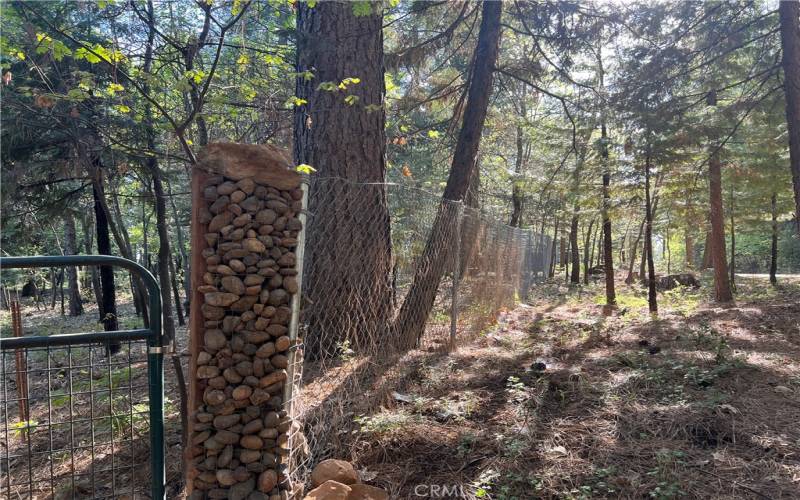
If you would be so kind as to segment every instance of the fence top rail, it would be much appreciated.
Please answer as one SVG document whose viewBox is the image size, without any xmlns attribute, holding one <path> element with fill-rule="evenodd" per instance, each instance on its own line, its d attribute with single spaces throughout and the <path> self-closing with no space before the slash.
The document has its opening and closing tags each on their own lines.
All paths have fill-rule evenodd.
<svg viewBox="0 0 800 500">
<path fill-rule="evenodd" d="M 27 347 L 42 347 L 73 344 L 89 344 L 112 340 L 138 340 L 147 339 L 150 345 L 160 347 L 162 343 L 161 334 L 161 296 L 158 283 L 155 278 L 146 268 L 135 262 L 118 256 L 100 255 L 68 255 L 64 256 L 34 256 L 0 257 L 0 272 L 4 269 L 85 266 L 111 266 L 124 268 L 141 279 L 147 289 L 149 305 L 149 328 L 125 330 L 63 334 L 49 336 L 37 336 L 0 339 L 0 350 Z"/>
</svg>

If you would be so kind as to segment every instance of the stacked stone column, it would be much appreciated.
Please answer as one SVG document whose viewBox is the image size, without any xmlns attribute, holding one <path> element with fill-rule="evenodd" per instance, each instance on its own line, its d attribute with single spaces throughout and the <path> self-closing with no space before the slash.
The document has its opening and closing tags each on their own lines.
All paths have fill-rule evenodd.
<svg viewBox="0 0 800 500">
<path fill-rule="evenodd" d="M 284 408 L 283 400 L 292 341 L 289 334 L 292 297 L 299 289 L 296 267 L 296 250 L 302 225 L 298 215 L 302 208 L 302 192 L 297 174 L 287 168 L 280 189 L 252 177 L 237 178 L 228 171 L 223 176 L 196 170 L 193 216 L 193 265 L 201 267 L 192 271 L 195 300 L 192 304 L 191 342 L 193 379 L 191 384 L 190 445 L 187 451 L 190 467 L 188 480 L 192 498 L 281 500 L 292 496 L 284 464 L 288 458 L 288 436 L 292 423 Z"/>
</svg>

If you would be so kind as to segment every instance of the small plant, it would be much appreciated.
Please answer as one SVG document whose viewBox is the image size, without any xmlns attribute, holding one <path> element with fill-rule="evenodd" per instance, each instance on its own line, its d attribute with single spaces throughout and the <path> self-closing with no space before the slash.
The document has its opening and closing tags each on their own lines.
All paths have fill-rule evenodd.
<svg viewBox="0 0 800 500">
<path fill-rule="evenodd" d="M 348 362 L 353 360 L 355 353 L 351 346 L 349 339 L 344 339 L 346 340 L 336 343 L 336 352 L 338 357 L 344 362 Z"/>
<path fill-rule="evenodd" d="M 469 432 L 461 435 L 457 448 L 457 453 L 460 458 L 466 457 L 472 450 L 473 447 L 477 441 L 477 436 L 474 434 Z"/>
<path fill-rule="evenodd" d="M 20 438 L 30 433 L 38 427 L 38 422 L 33 420 L 29 420 L 25 421 L 21 421 L 13 424 L 9 426 L 14 436 Z"/>
<path fill-rule="evenodd" d="M 404 413 L 385 411 L 371 416 L 361 415 L 354 417 L 354 421 L 359 425 L 359 431 L 363 433 L 372 434 L 381 434 L 390 432 L 404 427 L 416 419 L 412 416 Z"/>
<path fill-rule="evenodd" d="M 675 469 L 680 466 L 685 465 L 685 454 L 679 450 L 661 449 L 656 454 L 656 467 L 647 472 L 647 475 L 651 476 L 657 479 L 657 485 L 647 494 L 652 498 L 662 500 L 666 500 L 680 497 L 686 494 L 680 487 L 680 479 Z"/>
</svg>

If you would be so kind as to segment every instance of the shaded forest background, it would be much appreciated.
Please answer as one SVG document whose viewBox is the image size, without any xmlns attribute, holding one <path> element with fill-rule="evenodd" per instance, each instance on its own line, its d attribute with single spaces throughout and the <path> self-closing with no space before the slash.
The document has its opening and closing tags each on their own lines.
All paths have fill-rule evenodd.
<svg viewBox="0 0 800 500">
<path fill-rule="evenodd" d="M 393 182 L 413 185 L 464 202 L 514 226 L 532 228 L 554 237 L 552 274 L 578 284 L 604 269 L 608 302 L 612 304 L 614 279 L 650 284 L 651 310 L 657 308 L 655 290 L 658 275 L 715 268 L 716 298 L 727 301 L 735 288 L 735 272 L 778 274 L 800 269 L 793 189 L 800 190 L 800 152 L 789 151 L 789 137 L 800 133 L 798 5 L 794 2 L 616 3 L 550 2 L 376 2 L 100 1 L 92 2 L 7 2 L 2 6 L 2 250 L 4 255 L 99 253 L 121 255 L 144 264 L 158 276 L 162 287 L 165 333 L 171 337 L 186 315 L 189 280 L 189 172 L 203 146 L 215 141 L 276 144 L 293 151 L 297 166 L 317 177 L 339 176 L 357 182 Z M 130 289 L 138 310 L 145 308 L 140 287 L 110 273 L 52 271 L 48 273 L 6 272 L 6 287 L 66 288 L 66 314 L 81 314 L 81 300 L 97 299 L 105 329 L 116 329 L 115 288 Z M 388 304 L 389 216 L 385 203 L 376 198 L 369 224 L 350 223 L 354 244 L 385 247 L 370 258 L 377 281 L 371 300 Z M 428 299 L 412 290 L 415 307 L 425 309 Z M 416 282 L 442 278 L 422 269 Z M 313 207 L 323 217 L 329 207 Z"/>
</svg>

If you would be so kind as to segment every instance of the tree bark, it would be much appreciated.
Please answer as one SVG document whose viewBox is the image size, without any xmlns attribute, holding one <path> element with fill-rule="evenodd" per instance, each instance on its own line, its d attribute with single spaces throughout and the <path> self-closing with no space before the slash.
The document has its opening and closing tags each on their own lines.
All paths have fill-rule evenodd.
<svg viewBox="0 0 800 500">
<path fill-rule="evenodd" d="M 648 279 L 648 304 L 650 313 L 658 313 L 656 290 L 655 271 L 654 267 L 652 238 L 653 208 L 651 205 L 650 173 L 651 169 L 651 156 L 648 148 L 645 164 L 645 244 L 644 253 L 646 254 Z"/>
<path fill-rule="evenodd" d="M 111 243 L 108 224 L 107 213 L 103 208 L 103 200 L 105 196 L 103 188 L 102 170 L 96 165 L 93 174 L 93 187 L 94 209 L 96 224 L 97 245 L 98 255 L 112 255 Z M 118 322 L 116 306 L 116 294 L 113 266 L 100 266 L 100 280 L 102 295 L 101 299 L 100 318 L 105 331 L 111 331 L 118 330 Z M 120 342 L 109 342 L 108 351 L 112 356 L 121 350 Z"/>
<path fill-rule="evenodd" d="M 704 245 L 702 261 L 701 269 L 703 270 L 708 269 L 713 267 L 712 250 L 713 242 L 711 234 L 711 231 L 706 231 L 705 245 Z"/>
<path fill-rule="evenodd" d="M 440 280 L 443 274 L 451 252 L 451 245 L 445 244 L 451 240 L 457 212 L 450 201 L 462 201 L 467 193 L 474 170 L 482 132 L 492 91 L 493 71 L 498 56 L 501 27 L 502 2 L 484 1 L 482 5 L 482 17 L 462 125 L 454 153 L 451 169 L 443 196 L 443 201 L 433 225 L 432 231 L 422 255 L 418 260 L 412 284 L 397 316 L 395 327 L 401 334 L 403 346 L 408 348 L 417 344 L 424 331 L 425 324 L 432 308 Z"/>
<path fill-rule="evenodd" d="M 128 231 L 122 215 L 116 190 L 112 186 L 111 193 L 111 198 L 113 209 L 113 214 L 109 209 L 108 204 L 106 200 L 101 200 L 104 209 L 109 220 L 110 229 L 116 243 L 123 257 L 135 261 Z M 149 321 L 149 317 L 147 313 L 148 306 L 144 284 L 138 275 L 131 274 L 130 284 L 136 310 L 142 317 L 147 328 Z"/>
<path fill-rule="evenodd" d="M 586 234 L 584 240 L 583 258 L 584 262 L 584 278 L 583 280 L 584 284 L 588 284 L 589 280 L 589 270 L 592 254 L 590 257 L 590 247 L 593 241 L 593 228 L 595 220 L 592 219 L 587 229 Z"/>
<path fill-rule="evenodd" d="M 732 291 L 736 291 L 735 273 L 736 265 L 735 256 L 736 240 L 736 236 L 734 212 L 734 191 L 733 182 L 731 182 L 729 215 L 730 213 L 731 239 L 731 244 L 730 257 L 729 270 L 730 284 Z"/>
<path fill-rule="evenodd" d="M 578 232 L 579 220 L 577 212 L 578 212 L 578 205 L 576 201 L 571 222 L 569 238 L 571 269 L 569 280 L 572 284 L 580 284 L 580 253 L 578 243 Z"/>
<path fill-rule="evenodd" d="M 177 244 L 179 255 L 181 260 L 180 264 L 183 271 L 183 284 L 186 308 L 187 313 L 191 300 L 191 285 L 190 260 L 187 254 L 186 249 L 184 233 L 183 229 L 175 201 L 175 197 L 173 196 L 170 182 L 167 186 L 173 214 L 173 218 L 177 239 Z M 182 315 L 179 310 L 179 322 Z M 179 307 L 176 304 L 176 309 Z M 180 324 L 183 325 L 182 321 Z"/>
<path fill-rule="evenodd" d="M 601 124 L 601 135 L 602 145 L 601 156 L 603 168 L 602 181 L 602 205 L 603 257 L 605 280 L 606 305 L 611 306 L 616 305 L 615 278 L 614 274 L 613 257 L 612 228 L 611 221 L 608 213 L 610 204 L 610 172 L 608 162 L 608 155 L 607 134 L 606 123 Z"/>
<path fill-rule="evenodd" d="M 524 157 L 523 134 L 522 126 L 518 124 L 516 128 L 516 144 L 517 154 L 515 162 L 515 177 L 512 181 L 512 211 L 509 225 L 513 227 L 520 227 L 523 207 L 523 195 L 522 188 L 519 177 L 521 175 Z"/>
<path fill-rule="evenodd" d="M 94 254 L 93 246 L 93 236 L 94 230 L 93 217 L 88 213 L 81 219 L 84 238 L 84 242 L 85 253 L 88 255 Z M 99 275 L 95 266 L 89 266 L 90 281 L 95 299 L 95 301 L 98 305 L 98 309 L 101 319 L 103 316 L 102 288 Z"/>
<path fill-rule="evenodd" d="M 83 309 L 78 278 L 77 267 L 71 266 L 66 269 L 68 285 L 68 308 L 70 316 L 78 316 L 83 314 Z M 64 245 L 65 255 L 77 255 L 77 247 L 76 228 L 74 218 L 71 212 L 65 211 L 63 216 L 64 220 Z"/>
<path fill-rule="evenodd" d="M 789 137 L 790 161 L 792 176 L 796 209 L 796 230 L 800 236 L 800 3 L 793 1 L 780 1 L 779 8 L 780 26 L 783 56 L 782 61 L 784 72 L 784 81 L 787 122 Z"/>
<path fill-rule="evenodd" d="M 644 218 L 641 223 L 638 231 L 637 236 L 632 245 L 630 255 L 628 273 L 624 283 L 630 284 L 634 282 L 635 280 L 633 275 L 633 271 L 636 261 L 639 243 L 641 239 L 646 221 Z M 638 279 L 642 279 L 641 275 Z"/>
<path fill-rule="evenodd" d="M 181 327 L 185 325 L 185 319 L 179 291 L 176 274 L 176 268 L 174 259 L 170 258 L 170 267 L 171 287 L 174 299 L 176 315 L 177 317 L 178 323 Z"/>
<path fill-rule="evenodd" d="M 549 278 L 553 278 L 555 275 L 556 264 L 557 248 L 559 243 L 559 239 L 558 235 L 559 231 L 559 219 L 557 215 L 556 215 L 554 223 L 554 230 L 553 237 L 551 243 L 551 249 L 550 266 L 548 276 Z"/>
<path fill-rule="evenodd" d="M 728 272 L 725 243 L 724 224 L 721 178 L 721 163 L 718 152 L 714 152 L 709 161 L 709 182 L 711 237 L 711 247 L 710 251 L 714 269 L 715 299 L 719 302 L 731 302 L 733 298 Z"/>
<path fill-rule="evenodd" d="M 308 207 L 315 215 L 308 223 L 304 277 L 308 298 L 304 317 L 308 325 L 305 354 L 308 359 L 335 356 L 338 344 L 346 341 L 355 349 L 373 348 L 393 342 L 388 324 L 392 314 L 392 254 L 388 205 L 385 186 L 385 135 L 383 21 L 381 4 L 371 1 L 369 15 L 355 16 L 351 2 L 325 1 L 312 7 L 306 2 L 297 3 L 297 67 L 296 96 L 308 102 L 294 109 L 294 157 L 297 164 L 309 164 L 318 171 L 311 178 Z M 359 78 L 361 83 L 346 85 L 346 91 L 329 91 L 318 87 L 329 81 L 335 86 L 348 78 Z M 349 95 L 358 99 L 352 105 L 344 101 Z M 313 80 L 303 77 L 305 71 L 313 72 Z"/>
<path fill-rule="evenodd" d="M 170 272 L 171 255 L 165 192 L 162 178 L 163 174 L 154 155 L 150 155 L 145 160 L 145 165 L 152 178 L 152 187 L 155 200 L 156 226 L 159 237 L 158 266 L 158 276 L 162 307 L 162 318 L 163 342 L 166 346 L 175 341 L 175 329 L 170 292 L 171 285 Z M 188 404 L 187 397 L 188 393 L 183 370 L 179 355 L 171 356 L 173 368 L 176 374 L 180 404 L 182 430 L 181 441 L 185 448 L 188 438 Z M 148 35 L 142 69 L 146 75 L 150 75 L 153 59 L 153 44 L 156 30 L 155 25 L 156 21 L 152 0 L 148 0 L 146 10 L 148 25 Z M 156 151 L 156 131 L 153 118 L 152 106 L 148 103 L 145 107 L 144 126 L 146 147 L 151 151 Z M 149 92 L 150 84 L 145 80 L 144 89 L 145 93 Z M 186 470 L 185 458 L 181 469 Z M 199 113 L 201 104 L 196 104 Z"/>
<path fill-rule="evenodd" d="M 685 253 L 685 265 L 687 269 L 692 270 L 694 267 L 694 245 L 693 226 L 694 214 L 691 199 L 691 195 L 688 195 L 686 205 L 687 209 L 686 216 L 686 229 L 684 233 Z"/>
<path fill-rule="evenodd" d="M 773 286 L 777 284 L 777 270 L 778 248 L 778 234 L 777 211 L 777 193 L 773 191 L 771 198 L 771 242 L 770 265 L 770 269 L 769 273 L 770 277 L 770 282 Z"/>
</svg>

